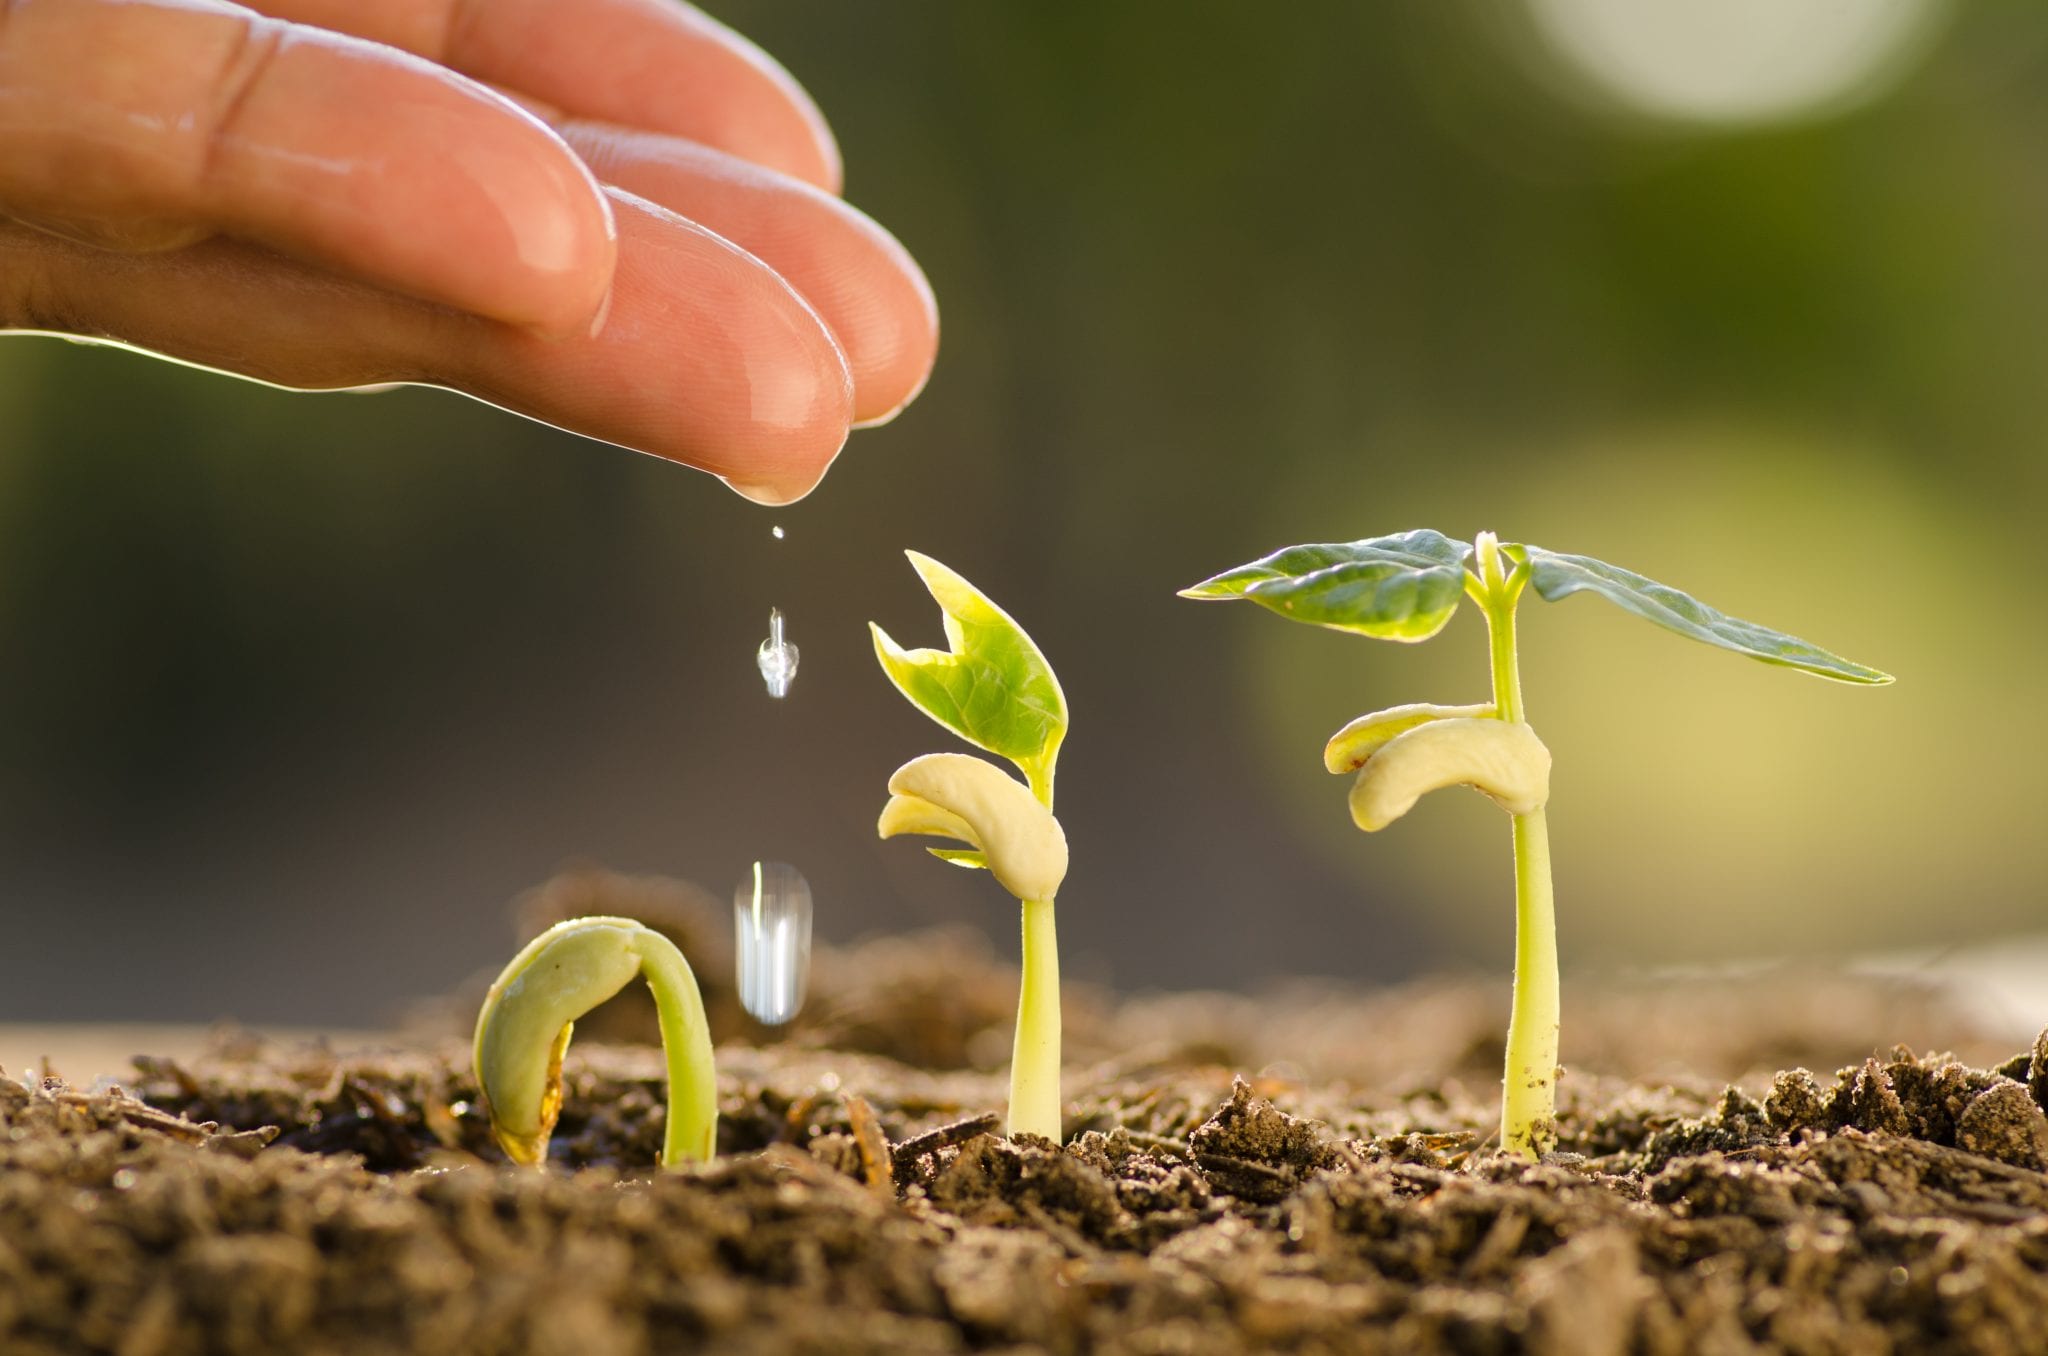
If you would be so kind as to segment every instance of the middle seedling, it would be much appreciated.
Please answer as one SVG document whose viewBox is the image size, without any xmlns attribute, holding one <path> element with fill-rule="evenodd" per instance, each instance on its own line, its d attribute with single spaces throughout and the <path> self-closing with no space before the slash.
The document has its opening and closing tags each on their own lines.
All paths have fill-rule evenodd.
<svg viewBox="0 0 2048 1356">
<path fill-rule="evenodd" d="M 969 742 L 1011 761 L 1026 778 L 1022 784 L 985 760 L 958 753 L 935 753 L 913 759 L 892 774 L 878 828 L 881 838 L 911 833 L 949 838 L 966 846 L 928 849 L 938 858 L 963 867 L 986 869 L 1022 903 L 1022 978 L 1011 1074 L 1008 1132 L 1061 1140 L 1060 1052 L 1061 1022 L 1054 898 L 1069 865 L 1065 835 L 1052 813 L 1055 762 L 1069 722 L 1058 679 L 1035 644 L 1011 618 L 958 574 L 928 556 L 906 553 L 943 613 L 948 650 L 903 650 L 877 625 L 871 624 L 877 656 L 887 676 L 913 705 Z"/>
</svg>

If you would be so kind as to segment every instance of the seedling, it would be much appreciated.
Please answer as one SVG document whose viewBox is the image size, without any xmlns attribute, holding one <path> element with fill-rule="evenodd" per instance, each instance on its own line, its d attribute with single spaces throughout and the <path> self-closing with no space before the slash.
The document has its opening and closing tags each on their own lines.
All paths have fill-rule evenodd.
<svg viewBox="0 0 2048 1356">
<path fill-rule="evenodd" d="M 870 623 L 879 662 L 889 678 L 913 705 L 970 743 L 1013 762 L 1025 779 L 1022 784 L 987 761 L 955 752 L 915 757 L 892 774 L 878 828 L 881 838 L 913 833 L 952 839 L 965 847 L 928 849 L 934 856 L 958 866 L 987 869 L 1022 904 L 1022 977 L 1011 1073 L 1008 1132 L 1061 1139 L 1060 1054 L 1061 1024 L 1054 898 L 1069 865 L 1065 835 L 1052 813 L 1055 762 L 1069 722 L 1058 679 L 1035 644 L 1013 620 L 961 576 L 929 557 L 908 551 L 911 563 L 942 611 L 949 650 L 903 650 L 877 625 Z"/>
<path fill-rule="evenodd" d="M 1873 685 L 1892 682 L 1889 676 L 1782 633 L 1726 616 L 1674 589 L 1589 557 L 1554 553 L 1532 545 L 1500 544 L 1492 533 L 1481 533 L 1471 547 L 1426 529 L 1354 542 L 1292 546 L 1183 590 L 1182 596 L 1205 600 L 1248 599 L 1291 619 L 1381 639 L 1418 643 L 1439 633 L 1467 595 L 1480 607 L 1489 628 L 1493 696 L 1490 703 L 1460 706 L 1413 704 L 1372 713 L 1347 724 L 1327 744 L 1324 762 L 1331 773 L 1358 773 L 1349 802 L 1357 826 L 1372 833 L 1401 817 L 1423 794 L 1449 785 L 1470 785 L 1501 804 L 1512 816 L 1517 919 L 1514 992 L 1507 1042 L 1501 1136 L 1504 1149 L 1531 1160 L 1554 1145 L 1559 1002 L 1554 916 L 1545 808 L 1549 789 L 1550 753 L 1526 723 L 1516 650 L 1515 609 L 1526 587 L 1551 602 L 1584 590 L 1679 634 L 1763 661 L 1846 683 Z"/>
<path fill-rule="evenodd" d="M 717 1117 L 714 1057 L 700 991 L 686 960 L 670 939 L 628 918 L 595 916 L 566 920 L 548 929 L 518 953 L 492 985 L 479 1014 L 474 1045 L 475 1071 L 488 1105 L 493 1135 L 510 1159 L 525 1166 L 542 1163 L 562 1103 L 561 1068 L 575 1020 L 622 990 L 636 975 L 644 977 L 654 997 L 667 1064 L 668 1104 L 661 1163 L 665 1167 L 709 1159 L 714 1151 Z"/>
</svg>

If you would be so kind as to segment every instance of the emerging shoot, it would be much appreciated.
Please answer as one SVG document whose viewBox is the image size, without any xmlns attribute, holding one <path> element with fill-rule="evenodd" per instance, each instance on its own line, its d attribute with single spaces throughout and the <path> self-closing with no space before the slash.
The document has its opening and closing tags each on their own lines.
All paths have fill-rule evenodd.
<svg viewBox="0 0 2048 1356">
<path fill-rule="evenodd" d="M 629 918 L 596 916 L 561 921 L 536 938 L 511 961 L 492 986 L 480 1011 L 475 1037 L 475 1071 L 489 1108 L 493 1135 L 510 1159 L 525 1166 L 543 1163 L 562 1100 L 561 1069 L 574 1021 L 623 989 L 636 975 L 644 978 L 655 1000 L 667 1065 L 668 1101 L 661 1165 L 673 1168 L 685 1160 L 708 1161 L 714 1152 L 717 1118 L 714 1056 L 700 991 L 687 961 L 669 939 Z"/>
<path fill-rule="evenodd" d="M 928 557 L 909 551 L 909 559 L 942 611 L 949 650 L 903 650 L 878 626 L 870 623 L 878 658 L 887 676 L 913 705 L 972 744 L 1011 761 L 1025 777 L 1022 784 L 986 760 L 958 753 L 935 753 L 912 759 L 891 776 L 878 830 L 882 838 L 912 833 L 952 839 L 962 847 L 927 849 L 954 865 L 986 869 L 1023 904 L 1022 978 L 1011 1074 L 1008 1132 L 1062 1139 L 1060 1080 L 1061 1018 L 1053 901 L 1068 867 L 1067 844 L 1052 810 L 1055 762 L 1069 723 L 1063 693 L 1043 654 L 1016 623 L 957 573 Z"/>
<path fill-rule="evenodd" d="M 1362 716 L 1336 733 L 1324 752 L 1331 773 L 1357 773 L 1350 804 L 1354 820 L 1365 832 L 1377 831 L 1407 812 L 1421 795 L 1446 786 L 1470 785 L 1499 803 L 1511 816 L 1515 863 L 1517 929 L 1514 996 L 1507 1042 L 1501 1133 L 1503 1150 L 1534 1160 L 1554 1145 L 1559 1003 L 1554 917 L 1545 808 L 1549 793 L 1550 754 L 1525 720 L 1516 647 L 1515 610 L 1526 588 L 1550 602 L 1585 590 L 1686 637 L 1843 683 L 1889 684 L 1891 677 L 1774 630 L 1728 617 L 1676 590 L 1588 557 L 1561 554 L 1480 534 L 1471 547 L 1427 529 L 1355 542 L 1293 546 L 1211 578 L 1181 593 L 1202 600 L 1247 599 L 1295 620 L 1382 639 L 1419 643 L 1440 632 L 1467 595 L 1481 608 L 1489 629 L 1493 700 L 1476 705 L 1409 704 Z"/>
</svg>

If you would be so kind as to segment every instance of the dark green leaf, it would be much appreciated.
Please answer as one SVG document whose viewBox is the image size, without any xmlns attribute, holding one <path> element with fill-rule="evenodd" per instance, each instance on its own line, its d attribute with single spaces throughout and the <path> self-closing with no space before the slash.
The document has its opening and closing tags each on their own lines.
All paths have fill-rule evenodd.
<svg viewBox="0 0 2048 1356">
<path fill-rule="evenodd" d="M 1465 591 L 1464 561 L 1471 548 L 1432 530 L 1420 530 L 1348 543 L 1315 544 L 1290 547 L 1214 577 L 1182 592 L 1182 596 L 1205 600 L 1244 598 L 1299 621 L 1384 639 L 1417 642 L 1438 633 L 1453 615 Z"/>
<path fill-rule="evenodd" d="M 1771 663 L 1842 682 L 1876 685 L 1893 682 L 1891 675 L 1848 660 L 1795 637 L 1728 616 L 1678 590 L 1590 557 L 1550 552 L 1539 547 L 1526 546 L 1531 585 L 1545 600 L 1553 602 L 1580 591 L 1591 592 L 1634 614 L 1684 636 Z"/>
</svg>

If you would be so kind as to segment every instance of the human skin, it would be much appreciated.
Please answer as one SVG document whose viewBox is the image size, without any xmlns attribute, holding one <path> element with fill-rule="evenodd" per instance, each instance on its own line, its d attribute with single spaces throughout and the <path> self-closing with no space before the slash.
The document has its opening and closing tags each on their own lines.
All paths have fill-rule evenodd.
<svg viewBox="0 0 2048 1356">
<path fill-rule="evenodd" d="M 856 426 L 885 421 L 917 395 L 936 355 L 937 308 L 919 267 L 888 232 L 840 200 L 839 152 L 817 108 L 778 64 L 730 30 L 675 0 L 265 0 L 254 10 L 211 0 L 5 0 L 0 3 L 0 328 L 113 341 L 285 386 L 318 390 L 409 381 L 449 387 L 564 428 L 707 470 L 759 503 L 789 503 L 813 489 Z"/>
</svg>

